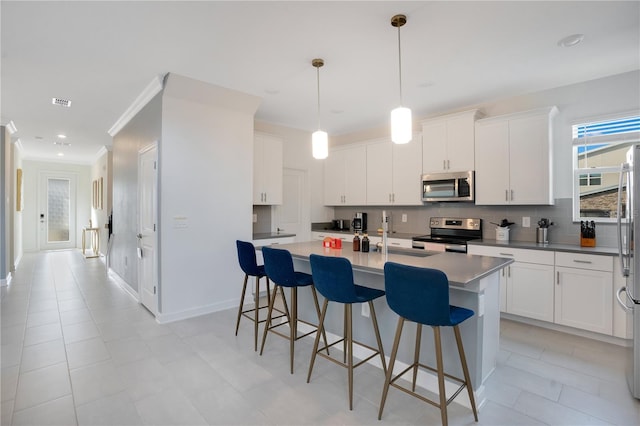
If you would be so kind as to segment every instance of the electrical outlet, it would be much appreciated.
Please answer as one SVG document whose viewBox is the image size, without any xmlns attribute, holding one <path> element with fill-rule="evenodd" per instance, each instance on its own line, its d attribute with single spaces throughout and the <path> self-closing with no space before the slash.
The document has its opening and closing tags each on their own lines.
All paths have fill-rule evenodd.
<svg viewBox="0 0 640 426">
<path fill-rule="evenodd" d="M 402 223 L 406 223 L 407 221 L 407 214 L 402 214 Z"/>
<path fill-rule="evenodd" d="M 369 304 L 367 303 L 362 303 L 361 306 L 361 315 L 364 317 L 370 317 L 370 311 Z"/>
<path fill-rule="evenodd" d="M 528 228 L 529 226 L 530 228 L 530 217 L 522 217 L 522 227 Z"/>
<path fill-rule="evenodd" d="M 252 221 L 253 219 L 253 223 L 257 223 L 258 219 L 257 214 L 253 214 Z"/>
</svg>

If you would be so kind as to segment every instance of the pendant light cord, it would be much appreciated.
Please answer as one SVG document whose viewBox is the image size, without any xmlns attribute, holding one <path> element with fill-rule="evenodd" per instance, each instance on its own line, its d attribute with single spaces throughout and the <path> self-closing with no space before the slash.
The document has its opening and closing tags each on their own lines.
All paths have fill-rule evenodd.
<svg viewBox="0 0 640 426">
<path fill-rule="evenodd" d="M 316 67 L 317 73 L 317 112 L 318 130 L 320 130 L 320 82 L 319 71 L 319 67 Z"/>
<path fill-rule="evenodd" d="M 400 25 L 397 26 L 398 30 L 398 49 L 399 55 L 398 53 L 399 74 L 399 86 L 400 102 L 400 106 L 404 105 L 403 104 L 402 87 L 402 74 L 401 53 L 401 42 L 400 29 Z"/>
</svg>

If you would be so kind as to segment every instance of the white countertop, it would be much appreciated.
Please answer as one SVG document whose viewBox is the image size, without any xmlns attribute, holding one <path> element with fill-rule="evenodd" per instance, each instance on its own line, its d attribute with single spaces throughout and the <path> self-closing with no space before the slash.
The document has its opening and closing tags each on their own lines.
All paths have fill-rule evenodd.
<svg viewBox="0 0 640 426">
<path fill-rule="evenodd" d="M 538 250 L 555 251 L 577 253 L 603 255 L 614 256 L 618 256 L 618 249 L 610 247 L 582 247 L 578 245 L 568 244 L 559 244 L 555 243 L 543 244 L 539 244 L 534 242 L 520 241 L 508 241 L 508 242 L 486 239 L 481 240 L 473 240 L 466 243 L 469 245 L 494 246 Z"/>
<path fill-rule="evenodd" d="M 466 287 L 493 273 L 498 271 L 514 261 L 510 259 L 446 252 L 429 252 L 430 256 L 422 257 L 411 255 L 391 253 L 386 255 L 376 252 L 365 253 L 361 252 L 354 252 L 350 246 L 345 246 L 341 249 L 324 248 L 321 241 L 306 242 L 285 244 L 279 244 L 277 248 L 289 250 L 294 258 L 308 260 L 310 254 L 341 257 L 347 258 L 351 262 L 353 269 L 381 275 L 384 273 L 384 264 L 389 261 L 412 266 L 437 269 L 442 270 L 447 276 L 451 285 Z M 422 251 L 416 249 L 416 254 Z"/>
</svg>

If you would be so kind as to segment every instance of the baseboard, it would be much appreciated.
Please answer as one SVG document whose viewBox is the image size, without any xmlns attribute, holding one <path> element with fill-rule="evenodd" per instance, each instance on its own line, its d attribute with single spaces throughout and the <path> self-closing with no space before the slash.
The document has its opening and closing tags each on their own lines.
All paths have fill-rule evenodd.
<svg viewBox="0 0 640 426">
<path fill-rule="evenodd" d="M 17 270 L 18 267 L 23 255 L 22 254 L 15 260 L 14 265 L 14 270 Z"/>
<path fill-rule="evenodd" d="M 217 312 L 233 308 L 237 308 L 238 304 L 238 300 L 236 299 L 198 307 L 171 313 L 158 313 L 156 316 L 156 321 L 161 324 L 164 324 L 208 314 Z"/>
<path fill-rule="evenodd" d="M 139 297 L 138 292 L 131 287 L 118 273 L 113 270 L 114 269 L 108 268 L 108 274 L 111 279 L 131 296 L 134 300 L 138 302 L 140 301 Z"/>
<path fill-rule="evenodd" d="M 8 286 L 10 283 L 12 279 L 12 275 L 11 272 L 9 272 L 6 277 L 7 278 L 0 279 L 0 286 L 3 287 Z"/>
</svg>

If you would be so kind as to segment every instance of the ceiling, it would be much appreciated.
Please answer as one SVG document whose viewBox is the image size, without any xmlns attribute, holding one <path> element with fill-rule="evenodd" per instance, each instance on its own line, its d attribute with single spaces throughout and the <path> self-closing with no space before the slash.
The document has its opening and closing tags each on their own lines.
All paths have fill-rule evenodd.
<svg viewBox="0 0 640 426">
<path fill-rule="evenodd" d="M 640 69 L 640 2 L 585 1 L 521 2 L 342 1 L 338 2 L 221 2 L 111 1 L 45 2 L 2 1 L 1 6 L 1 102 L 2 124 L 14 121 L 25 157 L 92 164 L 102 146 L 111 146 L 110 128 L 156 76 L 171 72 L 262 97 L 256 116 L 258 120 L 311 131 L 317 130 L 316 70 L 310 60 L 323 57 L 326 65 L 320 69 L 321 127 L 332 136 L 387 125 L 390 110 L 399 105 L 397 30 L 389 24 L 393 14 L 407 14 L 407 24 L 401 29 L 404 106 L 410 107 L 417 118 L 499 99 Z M 559 39 L 575 33 L 584 34 L 584 42 L 569 48 L 558 47 Z M 51 104 L 53 96 L 73 101 L 70 109 Z M 53 145 L 63 133 L 69 146 Z"/>
</svg>

